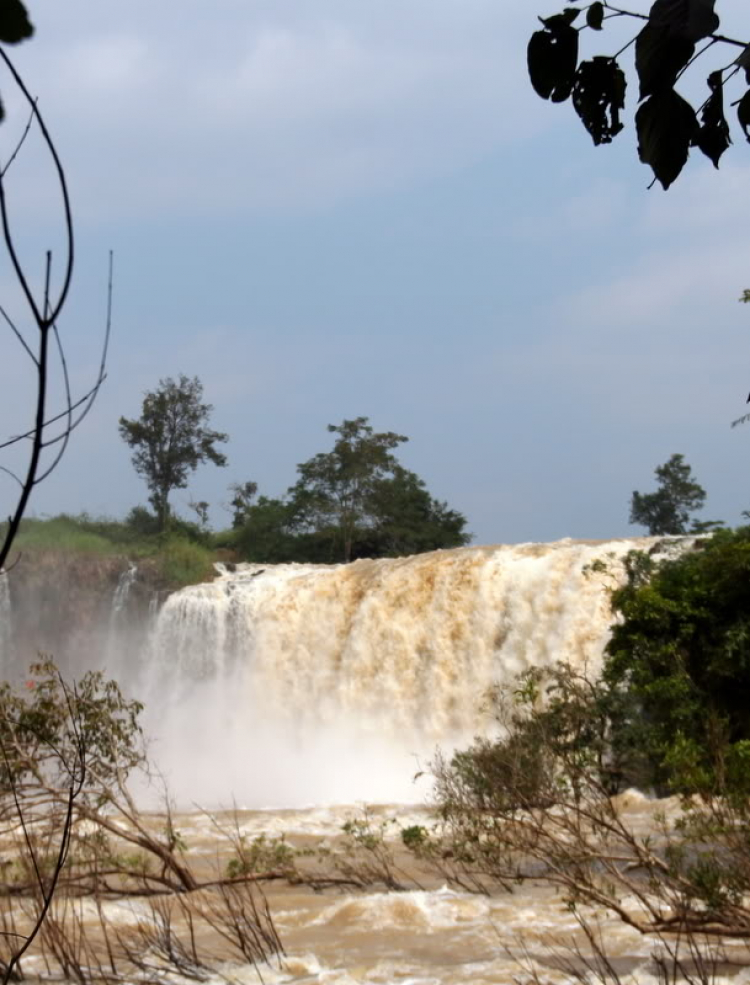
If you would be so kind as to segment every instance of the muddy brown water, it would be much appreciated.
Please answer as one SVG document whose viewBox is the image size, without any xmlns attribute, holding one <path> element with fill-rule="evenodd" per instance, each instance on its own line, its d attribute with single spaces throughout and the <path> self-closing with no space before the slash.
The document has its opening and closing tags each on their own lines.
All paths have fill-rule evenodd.
<svg viewBox="0 0 750 985">
<path fill-rule="evenodd" d="M 433 873 L 411 871 L 422 887 L 390 892 L 381 888 L 352 889 L 333 886 L 321 891 L 279 880 L 266 883 L 265 893 L 285 954 L 259 970 L 235 960 L 217 968 L 215 982 L 230 980 L 242 985 L 263 981 L 269 983 L 327 983 L 339 985 L 450 985 L 469 982 L 481 985 L 540 982 L 554 985 L 575 980 L 560 964 L 571 957 L 571 947 L 590 952 L 576 919 L 559 894 L 542 885 L 525 885 L 511 893 L 499 891 L 487 896 L 452 889 Z M 364 817 L 361 806 L 341 806 L 278 811 L 188 812 L 175 816 L 175 825 L 187 846 L 188 859 L 197 870 L 225 869 L 232 854 L 231 838 L 241 835 L 248 844 L 262 835 L 269 841 L 282 836 L 294 848 L 311 850 L 309 866 L 325 873 L 326 863 L 318 859 L 317 851 L 341 848 L 343 824 Z M 658 982 L 652 955 L 659 946 L 600 911 L 587 912 L 624 984 Z M 124 930 L 150 918 L 147 900 L 113 900 L 103 904 L 107 921 Z M 371 823 L 395 819 L 400 826 L 430 823 L 427 808 L 383 805 L 368 810 Z M 624 806 L 632 824 L 646 832 L 659 805 L 633 793 Z M 750 958 L 739 946 L 729 955 L 736 963 L 715 976 L 716 985 L 726 981 L 741 985 L 750 980 Z M 204 928 L 198 932 L 201 940 L 220 959 L 222 943 Z M 90 900 L 78 905 L 95 932 L 96 910 Z M 400 865 L 397 824 L 390 827 L 392 851 Z M 45 972 L 40 958 L 27 962 L 26 973 Z M 164 980 L 184 982 L 185 978 L 165 974 Z"/>
</svg>

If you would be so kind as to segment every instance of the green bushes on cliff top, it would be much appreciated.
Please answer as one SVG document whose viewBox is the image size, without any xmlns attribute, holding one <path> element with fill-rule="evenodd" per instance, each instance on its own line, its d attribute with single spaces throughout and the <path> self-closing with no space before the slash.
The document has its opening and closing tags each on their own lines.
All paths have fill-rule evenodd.
<svg viewBox="0 0 750 985">
<path fill-rule="evenodd" d="M 16 548 L 21 551 L 54 550 L 79 553 L 104 555 L 123 552 L 115 548 L 115 543 L 100 532 L 86 527 L 75 518 L 65 515 L 61 515 L 47 519 L 25 519 L 21 526 L 21 530 L 16 540 Z"/>
<path fill-rule="evenodd" d="M 105 518 L 93 518 L 86 514 L 75 515 L 62 514 L 42 519 L 34 518 L 24 520 L 15 546 L 22 552 L 53 551 L 74 554 L 105 556 L 125 556 L 135 559 L 153 559 L 160 578 L 169 589 L 210 579 L 213 575 L 213 563 L 216 557 L 207 537 L 196 525 L 181 521 L 179 526 L 167 534 L 152 533 L 144 530 L 142 524 Z"/>
<path fill-rule="evenodd" d="M 166 540 L 158 557 L 161 574 L 170 586 L 179 587 L 211 580 L 215 573 L 213 566 L 215 559 L 214 552 L 200 545 L 175 536 Z"/>
</svg>

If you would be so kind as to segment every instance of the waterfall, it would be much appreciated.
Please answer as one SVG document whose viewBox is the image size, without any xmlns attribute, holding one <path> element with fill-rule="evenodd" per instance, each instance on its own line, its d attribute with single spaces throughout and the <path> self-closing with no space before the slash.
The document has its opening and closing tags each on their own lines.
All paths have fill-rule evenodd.
<svg viewBox="0 0 750 985">
<path fill-rule="evenodd" d="M 109 623 L 106 629 L 106 640 L 104 644 L 104 651 L 106 658 L 106 664 L 109 668 L 116 667 L 120 669 L 120 678 L 123 682 L 127 680 L 129 675 L 125 671 L 132 645 L 132 639 L 128 631 L 128 612 L 127 607 L 132 588 L 136 580 L 138 572 L 138 565 L 132 562 L 128 562 L 128 568 L 121 573 L 113 594 L 109 615 Z"/>
<path fill-rule="evenodd" d="M 110 626 L 115 626 L 121 613 L 126 607 L 131 588 L 137 576 L 138 570 L 137 564 L 130 562 L 127 570 L 122 573 L 119 579 L 113 596 L 110 620 Z"/>
<path fill-rule="evenodd" d="M 611 623 L 609 592 L 623 577 L 622 559 L 629 550 L 654 547 L 652 538 L 593 543 L 568 541 L 489 548 L 465 548 L 396 559 L 361 560 L 348 565 L 240 565 L 230 572 L 223 568 L 213 582 L 187 588 L 170 596 L 161 608 L 152 631 L 141 690 L 158 738 L 156 746 L 179 789 L 193 789 L 197 798 L 235 795 L 254 806 L 297 804 L 323 799 L 415 799 L 410 776 L 434 755 L 435 747 L 465 743 L 487 726 L 480 708 L 488 687 L 509 682 L 526 669 L 563 661 L 597 674 Z"/>
<path fill-rule="evenodd" d="M 11 601 L 7 574 L 4 570 L 0 570 L 0 666 L 2 674 L 6 678 L 8 671 L 8 665 L 11 658 L 12 624 Z"/>
</svg>

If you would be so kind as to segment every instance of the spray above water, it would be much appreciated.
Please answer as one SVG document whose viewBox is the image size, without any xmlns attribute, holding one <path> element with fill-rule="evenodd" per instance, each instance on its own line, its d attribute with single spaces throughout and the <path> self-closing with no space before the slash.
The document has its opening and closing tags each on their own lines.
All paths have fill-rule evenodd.
<svg viewBox="0 0 750 985">
<path fill-rule="evenodd" d="M 152 631 L 139 689 L 155 739 L 154 754 L 181 801 L 239 803 L 246 806 L 296 806 L 313 803 L 420 800 L 425 789 L 413 785 L 412 776 L 431 759 L 438 745 L 445 749 L 467 741 L 488 727 L 480 708 L 488 687 L 508 682 L 527 669 L 562 661 L 597 674 L 610 628 L 609 591 L 623 575 L 621 560 L 629 550 L 651 547 L 655 541 L 642 539 L 594 543 L 574 542 L 450 550 L 398 559 L 362 560 L 345 566 L 241 565 L 231 572 L 223 569 L 212 583 L 189 587 L 167 598 Z M 605 572 L 591 565 L 606 561 Z"/>
<path fill-rule="evenodd" d="M 8 665 L 10 659 L 12 632 L 12 618 L 10 596 L 7 573 L 0 569 L 0 664 L 6 677 Z"/>
</svg>

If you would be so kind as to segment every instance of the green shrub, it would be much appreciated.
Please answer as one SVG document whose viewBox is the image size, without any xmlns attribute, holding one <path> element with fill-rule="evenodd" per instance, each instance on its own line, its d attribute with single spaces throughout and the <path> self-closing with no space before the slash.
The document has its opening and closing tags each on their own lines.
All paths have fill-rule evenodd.
<svg viewBox="0 0 750 985">
<path fill-rule="evenodd" d="M 158 560 L 162 577 L 171 586 L 175 588 L 210 580 L 215 573 L 213 566 L 214 560 L 213 552 L 200 545 L 178 537 L 169 537 L 163 544 Z"/>
<path fill-rule="evenodd" d="M 47 519 L 24 519 L 14 546 L 20 550 L 55 550 L 91 554 L 105 554 L 112 553 L 112 543 L 99 533 L 85 528 L 73 518 L 65 515 Z"/>
<path fill-rule="evenodd" d="M 630 559 L 628 584 L 613 593 L 613 608 L 619 617 L 607 648 L 604 677 L 609 690 L 621 698 L 622 716 L 613 721 L 613 740 L 620 750 L 630 750 L 633 763 L 639 755 L 642 767 L 657 789 L 700 793 L 741 790 L 750 794 L 750 772 L 745 768 L 750 730 L 750 530 L 746 528 L 718 531 L 678 558 L 658 564 L 640 554 Z"/>
</svg>

